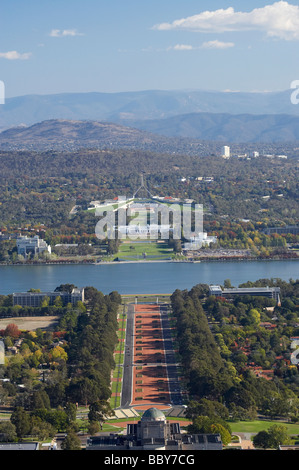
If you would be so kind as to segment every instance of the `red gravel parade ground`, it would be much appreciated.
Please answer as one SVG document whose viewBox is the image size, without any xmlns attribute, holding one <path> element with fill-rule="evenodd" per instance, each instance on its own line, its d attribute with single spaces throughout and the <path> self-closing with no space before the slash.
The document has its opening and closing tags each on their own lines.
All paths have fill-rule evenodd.
<svg viewBox="0 0 299 470">
<path fill-rule="evenodd" d="M 163 409 L 168 408 L 170 401 L 170 396 L 168 384 L 167 371 L 165 363 L 165 353 L 163 343 L 163 337 L 159 306 L 151 304 L 135 304 L 135 311 L 134 334 L 134 358 L 132 388 L 132 401 L 131 405 L 135 407 L 139 410 L 144 410 L 152 406 Z"/>
</svg>

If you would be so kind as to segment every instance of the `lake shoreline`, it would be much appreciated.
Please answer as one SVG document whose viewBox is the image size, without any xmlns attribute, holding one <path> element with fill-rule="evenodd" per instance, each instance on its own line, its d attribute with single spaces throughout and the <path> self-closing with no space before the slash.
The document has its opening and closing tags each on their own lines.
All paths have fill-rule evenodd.
<svg viewBox="0 0 299 470">
<path fill-rule="evenodd" d="M 256 258 L 239 258 L 235 257 L 217 258 L 210 257 L 197 260 L 177 260 L 173 259 L 153 260 L 148 260 L 144 259 L 140 260 L 123 260 L 101 261 L 97 262 L 93 261 L 79 262 L 64 261 L 50 262 L 6 263 L 0 263 L 0 266 L 61 266 L 80 266 L 97 265 L 101 266 L 106 265 L 131 264 L 160 263 L 179 263 L 194 264 L 198 263 L 221 262 L 246 262 L 289 261 L 299 261 L 299 256 L 294 257 L 290 257 Z"/>
<path fill-rule="evenodd" d="M 52 264 L 30 265 L 12 265 L 0 266 L 0 295 L 7 295 L 13 292 L 27 292 L 30 288 L 40 289 L 45 292 L 50 292 L 60 285 L 68 283 L 78 286 L 93 286 L 105 294 L 116 291 L 122 294 L 137 294 L 174 292 L 177 288 L 182 289 L 188 289 L 200 283 L 209 284 L 223 284 L 225 279 L 230 279 L 232 284 L 236 286 L 247 281 L 255 281 L 259 279 L 281 278 L 283 280 L 298 279 L 299 267 L 297 260 L 258 260 L 242 261 L 238 260 L 230 261 L 203 261 L 199 263 L 187 262 L 174 262 L 169 261 L 117 262 L 78 265 L 80 264 L 70 264 L 58 265 Z"/>
</svg>

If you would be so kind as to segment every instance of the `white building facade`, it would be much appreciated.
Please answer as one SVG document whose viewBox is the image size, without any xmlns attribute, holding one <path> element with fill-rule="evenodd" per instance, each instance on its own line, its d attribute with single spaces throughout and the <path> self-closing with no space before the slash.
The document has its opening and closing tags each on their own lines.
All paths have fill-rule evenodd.
<svg viewBox="0 0 299 470">
<path fill-rule="evenodd" d="M 17 250 L 18 254 L 24 256 L 25 258 L 30 254 L 36 255 L 46 251 L 51 254 L 51 246 L 48 245 L 45 241 L 41 239 L 36 235 L 36 236 L 32 237 L 22 236 L 18 237 L 16 242 L 17 246 Z"/>
</svg>

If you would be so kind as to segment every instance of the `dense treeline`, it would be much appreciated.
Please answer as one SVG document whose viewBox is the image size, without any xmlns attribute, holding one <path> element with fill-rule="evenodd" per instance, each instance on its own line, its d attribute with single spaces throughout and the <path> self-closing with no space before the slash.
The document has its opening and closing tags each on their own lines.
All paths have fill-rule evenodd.
<svg viewBox="0 0 299 470">
<path fill-rule="evenodd" d="M 299 418 L 299 375 L 298 366 L 291 361 L 291 348 L 292 338 L 299 335 L 298 309 L 299 299 L 299 282 L 292 280 L 286 282 L 279 279 L 261 279 L 255 283 L 249 282 L 245 286 L 280 286 L 282 295 L 281 305 L 277 305 L 270 299 L 248 296 L 237 297 L 232 301 L 208 295 L 208 285 L 198 285 L 189 291 L 176 290 L 171 297 L 173 312 L 177 326 L 176 332 L 179 352 L 190 401 L 187 415 L 195 421 L 199 415 L 237 419 L 253 419 L 260 413 L 268 417 L 283 417 L 296 422 Z"/>
<path fill-rule="evenodd" d="M 111 199 L 120 196 L 131 197 L 140 186 L 140 173 L 144 174 L 146 183 L 152 195 L 190 200 L 203 205 L 204 211 L 203 230 L 218 238 L 212 249 L 224 249 L 242 250 L 241 256 L 265 259 L 296 257 L 296 248 L 299 242 L 299 234 L 264 234 L 264 228 L 273 226 L 298 225 L 298 164 L 296 160 L 269 159 L 261 157 L 250 160 L 233 158 L 228 160 L 212 155 L 202 157 L 178 154 L 157 153 L 124 149 L 97 150 L 93 149 L 77 149 L 72 152 L 46 151 L 0 152 L 0 263 L 24 263 L 24 258 L 17 253 L 15 238 L 19 235 L 37 235 L 52 246 L 52 256 L 42 254 L 25 262 L 52 261 L 63 258 L 88 260 L 93 262 L 107 253 L 114 253 L 115 248 L 99 241 L 95 235 L 95 227 L 98 220 L 94 210 L 89 210 L 92 201 Z M 76 247 L 58 247 L 62 245 L 76 244 Z M 174 251 L 179 251 L 179 245 Z"/>
<path fill-rule="evenodd" d="M 187 378 L 190 392 L 192 396 L 199 397 L 219 397 L 228 389 L 232 386 L 232 380 L 221 356 L 215 340 L 210 330 L 209 325 L 196 291 L 194 289 L 189 292 L 185 291 L 183 292 L 176 290 L 171 297 L 173 311 L 177 321 L 177 334 L 179 345 L 179 352 L 181 356 L 183 369 Z"/>
<path fill-rule="evenodd" d="M 111 371 L 114 367 L 113 353 L 118 340 L 116 332 L 118 327 L 117 314 L 121 299 L 120 295 L 116 292 L 105 295 L 93 287 L 85 287 L 86 302 L 73 306 L 69 304 L 58 311 L 58 323 L 53 330 L 20 331 L 14 323 L 9 324 L 5 329 L 0 331 L 0 336 L 4 343 L 7 351 L 14 350 L 15 354 L 6 354 L 5 366 L 0 367 L 0 403 L 13 409 L 9 425 L 0 427 L 0 440 L 13 441 L 28 434 L 35 435 L 42 439 L 54 436 L 57 431 L 66 431 L 70 433 L 77 431 L 76 416 L 77 407 L 81 405 L 90 407 L 90 425 L 97 430 L 99 422 L 111 413 L 109 399 L 111 394 L 110 383 Z M 11 299 L 3 295 L 2 303 L 9 303 Z"/>
<path fill-rule="evenodd" d="M 249 160 L 231 159 L 227 161 L 221 158 L 213 156 L 200 157 L 175 154 L 157 154 L 149 152 L 129 150 L 93 150 L 83 149 L 72 152 L 0 152 L 0 197 L 2 202 L 0 212 L 0 228 L 6 225 L 17 227 L 21 225 L 45 224 L 49 228 L 56 230 L 63 225 L 69 226 L 69 212 L 74 205 L 78 205 L 79 209 L 86 210 L 92 200 L 102 200 L 121 195 L 132 196 L 140 184 L 140 173 L 144 173 L 150 191 L 154 194 L 193 199 L 198 203 L 204 204 L 205 209 L 217 217 L 225 215 L 230 218 L 250 218 L 254 220 L 276 219 L 294 222 L 298 216 L 298 164 L 294 161 L 271 160 L 264 158 Z M 79 219 L 83 216 L 81 211 Z M 65 231 L 59 230 L 58 234 Z M 213 179 L 204 180 L 208 177 Z"/>
<path fill-rule="evenodd" d="M 108 296 L 103 295 L 94 288 L 90 287 L 85 289 L 86 301 L 87 299 L 89 313 L 79 317 L 77 327 L 70 333 L 67 350 L 69 359 L 68 364 L 71 370 L 71 379 L 66 391 L 66 394 L 72 402 L 77 402 L 83 404 L 92 403 L 98 400 L 107 400 L 110 396 L 110 376 L 112 368 L 115 366 L 113 356 L 114 349 L 118 339 L 116 334 L 117 328 L 117 313 L 119 305 L 121 301 L 120 296 L 116 293 L 112 293 Z"/>
</svg>

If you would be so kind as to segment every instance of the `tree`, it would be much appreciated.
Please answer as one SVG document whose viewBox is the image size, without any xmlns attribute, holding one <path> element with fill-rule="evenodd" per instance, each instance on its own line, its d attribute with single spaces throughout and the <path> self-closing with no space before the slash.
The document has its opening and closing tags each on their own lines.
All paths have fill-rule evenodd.
<svg viewBox="0 0 299 470">
<path fill-rule="evenodd" d="M 116 254 L 118 252 L 119 246 L 119 241 L 117 240 L 109 239 L 107 245 L 107 252 L 109 255 L 112 254 Z"/>
<path fill-rule="evenodd" d="M 67 414 L 64 410 L 60 409 L 56 409 L 58 410 L 54 410 L 49 413 L 49 421 L 57 430 L 61 432 L 66 430 L 68 425 L 68 418 Z"/>
<path fill-rule="evenodd" d="M 31 397 L 30 404 L 31 410 L 40 409 L 50 409 L 50 400 L 48 395 L 45 390 L 38 390 L 33 393 Z"/>
<path fill-rule="evenodd" d="M 21 438 L 28 434 L 29 434 L 31 427 L 31 420 L 29 414 L 25 411 L 23 407 L 18 407 L 12 412 L 10 420 L 13 425 L 14 425 L 16 429 L 16 433 L 19 438 Z"/>
<path fill-rule="evenodd" d="M 61 296 L 57 296 L 54 301 L 53 303 L 54 305 L 55 306 L 59 308 L 60 308 L 64 305 L 63 304 Z"/>
<path fill-rule="evenodd" d="M 288 400 L 277 392 L 272 392 L 263 399 L 261 408 L 261 412 L 266 415 L 272 418 L 276 416 L 285 416 L 289 413 L 291 408 L 290 405 L 290 400 Z"/>
<path fill-rule="evenodd" d="M 0 405 L 5 405 L 7 401 L 8 395 L 9 395 L 7 389 L 6 389 L 2 386 L 0 386 Z"/>
<path fill-rule="evenodd" d="M 214 424 L 213 423 L 210 427 L 210 430 L 212 434 L 220 434 L 223 445 L 226 445 L 230 443 L 231 441 L 231 435 L 229 431 L 222 425 L 218 423 Z"/>
<path fill-rule="evenodd" d="M 51 357 L 54 362 L 60 359 L 64 361 L 67 361 L 67 357 L 68 357 L 66 352 L 65 349 L 60 346 L 55 346 L 51 351 L 50 355 Z"/>
<path fill-rule="evenodd" d="M 279 445 L 288 444 L 290 441 L 288 434 L 287 427 L 283 425 L 275 424 L 268 429 L 270 447 L 273 448 L 278 449 Z"/>
<path fill-rule="evenodd" d="M 215 416 L 211 418 L 207 416 L 197 416 L 193 421 L 193 423 L 187 427 L 189 433 L 202 433 L 206 434 L 211 433 L 219 433 L 224 429 L 229 433 L 227 434 L 225 432 L 225 442 L 228 437 L 228 434 L 231 436 L 231 430 L 229 424 L 224 420 L 220 418 Z M 230 438 L 229 438 L 228 442 L 230 442 Z"/>
<path fill-rule="evenodd" d="M 56 370 L 56 372 L 55 370 L 56 376 L 53 377 L 53 372 L 50 376 L 47 381 L 47 388 L 46 386 L 47 393 L 50 399 L 51 405 L 52 407 L 63 406 L 65 403 L 65 391 L 67 384 L 65 378 L 61 373 Z"/>
<path fill-rule="evenodd" d="M 54 426 L 47 422 L 42 420 L 41 418 L 37 416 L 33 416 L 32 419 L 31 434 L 35 436 L 37 436 L 40 441 L 43 441 L 49 438 L 53 438 L 56 434 L 56 430 Z"/>
<path fill-rule="evenodd" d="M 198 402 L 194 401 L 190 401 L 187 408 L 186 413 L 186 417 L 192 420 L 196 418 L 196 417 L 200 415 L 204 416 L 213 417 L 218 416 L 224 419 L 228 419 L 229 415 L 227 408 L 222 404 L 218 402 L 205 399 L 202 399 Z"/>
<path fill-rule="evenodd" d="M 17 437 L 15 425 L 9 421 L 5 422 L 1 422 L 0 425 L 0 442 L 13 442 L 17 440 Z"/>
<path fill-rule="evenodd" d="M 81 450 L 81 442 L 79 438 L 72 428 L 71 428 L 69 429 L 68 429 L 66 438 L 64 440 L 61 445 L 61 449 L 64 450 Z"/>
<path fill-rule="evenodd" d="M 232 403 L 235 406 L 241 407 L 245 409 L 255 406 L 255 401 L 253 396 L 252 393 L 245 388 L 241 385 L 236 385 L 238 386 L 232 387 L 225 395 L 225 397 L 229 410 Z"/>
<path fill-rule="evenodd" d="M 77 409 L 76 405 L 73 403 L 67 403 L 66 407 L 65 408 L 65 412 L 67 416 L 69 423 L 75 422 L 76 421 Z"/>
<path fill-rule="evenodd" d="M 259 432 L 253 437 L 253 441 L 254 447 L 259 448 L 266 449 L 270 447 L 269 442 L 269 435 L 267 431 L 265 430 L 263 430 Z"/>
<path fill-rule="evenodd" d="M 89 421 L 88 428 L 88 432 L 90 435 L 94 435 L 100 431 L 100 426 L 98 421 Z"/>
<path fill-rule="evenodd" d="M 45 296 L 42 301 L 41 306 L 41 308 L 45 308 L 49 306 L 50 300 L 51 299 L 47 296 Z"/>
<path fill-rule="evenodd" d="M 255 447 L 259 447 L 265 449 L 267 448 L 278 449 L 279 445 L 288 444 L 290 440 L 288 434 L 286 426 L 282 425 L 274 424 L 267 430 L 263 430 L 256 434 L 253 439 L 253 443 Z"/>
<path fill-rule="evenodd" d="M 86 307 L 82 301 L 78 301 L 76 304 L 76 311 L 77 309 L 80 314 L 86 313 Z"/>
<path fill-rule="evenodd" d="M 224 288 L 228 289 L 231 288 L 232 288 L 231 281 L 230 279 L 225 279 L 224 282 Z"/>
<path fill-rule="evenodd" d="M 110 406 L 109 402 L 103 401 L 98 401 L 96 402 L 91 404 L 89 408 L 88 418 L 90 422 L 95 421 L 99 422 L 101 429 L 102 429 L 103 424 L 107 418 L 108 417 L 113 415 L 113 412 Z"/>
<path fill-rule="evenodd" d="M 250 309 L 249 313 L 248 314 L 248 319 L 251 325 L 258 326 L 260 323 L 260 314 L 258 310 L 256 309 Z"/>
<path fill-rule="evenodd" d="M 19 337 L 21 333 L 17 325 L 13 323 L 11 323 L 7 325 L 4 331 L 4 336 L 8 336 L 15 339 Z"/>
<path fill-rule="evenodd" d="M 61 285 L 55 288 L 55 292 L 66 292 L 71 293 L 76 286 L 73 284 L 61 284 Z"/>
</svg>

